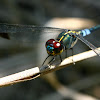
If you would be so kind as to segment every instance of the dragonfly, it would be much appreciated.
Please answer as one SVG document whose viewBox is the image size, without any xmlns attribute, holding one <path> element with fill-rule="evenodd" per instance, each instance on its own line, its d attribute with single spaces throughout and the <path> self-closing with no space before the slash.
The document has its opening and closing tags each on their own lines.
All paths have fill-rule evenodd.
<svg viewBox="0 0 100 100">
<path fill-rule="evenodd" d="M 45 59 L 42 65 L 44 65 L 45 61 L 49 58 L 47 57 L 53 56 L 53 58 L 49 63 L 53 62 L 55 57 L 58 55 L 59 55 L 61 61 L 62 61 L 61 54 L 63 52 L 67 50 L 68 49 L 74 48 L 73 47 L 77 42 L 77 40 L 81 40 L 84 43 L 91 49 L 99 56 L 100 56 L 100 50 L 96 49 L 98 48 L 96 47 L 91 43 L 85 39 L 83 38 L 86 36 L 92 33 L 92 32 L 97 30 L 100 29 L 100 25 L 98 25 L 88 29 L 84 29 L 79 31 L 74 31 L 66 29 L 57 28 L 51 27 L 40 27 L 36 26 L 38 27 L 31 25 L 25 25 L 11 24 L 7 24 L 3 23 L 5 24 L 0 24 L 0 37 L 10 40 L 14 40 L 22 42 L 34 42 L 36 46 L 36 40 L 35 40 L 31 37 L 37 37 L 41 32 L 45 32 L 46 34 L 51 33 L 55 34 L 56 32 L 58 36 L 54 39 L 55 38 L 48 39 L 45 44 L 46 50 L 48 55 Z"/>
</svg>

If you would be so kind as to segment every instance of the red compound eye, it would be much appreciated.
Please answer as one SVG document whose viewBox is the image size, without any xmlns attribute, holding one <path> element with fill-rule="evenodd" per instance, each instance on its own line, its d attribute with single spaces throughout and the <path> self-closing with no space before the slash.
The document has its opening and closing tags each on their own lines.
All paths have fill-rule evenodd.
<svg viewBox="0 0 100 100">
<path fill-rule="evenodd" d="M 46 43 L 45 47 L 46 46 L 47 53 L 52 56 L 57 55 L 63 52 L 63 45 L 59 42 L 58 42 L 53 39 L 49 39 Z"/>
<path fill-rule="evenodd" d="M 61 45 L 59 42 L 55 42 L 54 44 L 53 42 L 54 48 L 58 48 L 62 46 Z"/>
<path fill-rule="evenodd" d="M 50 39 L 46 42 L 46 46 L 51 44 L 55 43 L 55 40 L 54 39 Z"/>
</svg>

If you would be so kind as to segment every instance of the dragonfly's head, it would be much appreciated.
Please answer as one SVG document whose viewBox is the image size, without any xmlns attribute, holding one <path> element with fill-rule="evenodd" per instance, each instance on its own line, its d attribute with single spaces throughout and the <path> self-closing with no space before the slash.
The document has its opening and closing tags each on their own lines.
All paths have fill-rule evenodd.
<svg viewBox="0 0 100 100">
<path fill-rule="evenodd" d="M 46 47 L 47 52 L 50 56 L 54 56 L 62 53 L 64 48 L 64 46 L 59 42 L 53 39 L 49 39 L 46 43 L 45 45 Z"/>
</svg>

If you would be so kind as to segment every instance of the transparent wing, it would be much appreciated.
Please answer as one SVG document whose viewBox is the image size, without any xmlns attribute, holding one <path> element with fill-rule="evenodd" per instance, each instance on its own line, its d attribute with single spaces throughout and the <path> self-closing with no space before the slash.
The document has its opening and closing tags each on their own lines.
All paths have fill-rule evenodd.
<svg viewBox="0 0 100 100">
<path fill-rule="evenodd" d="M 39 39 L 40 36 L 44 34 L 49 34 L 49 33 L 53 35 L 57 33 L 58 34 L 63 31 L 65 30 L 63 29 L 58 28 L 46 27 L 37 27 L 30 25 L 16 25 L 4 24 L 0 24 L 0 36 L 4 38 L 9 39 L 15 40 L 23 42 L 33 42 Z"/>
<path fill-rule="evenodd" d="M 85 39 L 84 39 L 82 35 L 78 34 L 76 34 L 70 33 L 70 34 L 75 36 L 84 43 L 90 48 L 98 55 L 100 56 L 100 50 L 96 49 L 98 48 L 96 47 Z"/>
<path fill-rule="evenodd" d="M 47 27 L 37 27 L 30 25 L 14 25 L 4 24 L 0 24 L 0 59 L 5 58 L 0 64 L 0 68 L 2 68 L 2 66 L 6 68 L 6 67 L 8 68 L 22 66 L 31 64 L 34 65 L 42 65 L 42 64 L 44 60 L 47 56 L 48 55 L 45 48 L 45 43 L 48 39 L 52 38 L 56 38 L 56 36 L 63 31 L 65 30 L 63 29 Z M 2 39 L 1 37 L 5 38 L 6 39 Z M 9 57 L 9 62 L 8 60 Z M 8 39 L 10 40 L 7 40 Z"/>
</svg>

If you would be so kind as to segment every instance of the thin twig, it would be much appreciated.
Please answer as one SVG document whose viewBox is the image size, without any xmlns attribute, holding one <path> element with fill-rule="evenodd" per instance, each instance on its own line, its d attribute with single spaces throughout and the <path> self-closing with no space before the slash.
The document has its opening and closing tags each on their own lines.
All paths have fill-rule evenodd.
<svg viewBox="0 0 100 100">
<path fill-rule="evenodd" d="M 60 100 L 64 99 L 64 100 L 68 99 L 69 100 L 69 99 L 74 100 L 99 100 L 95 98 L 97 97 L 94 97 L 90 95 L 84 94 L 86 93 L 81 93 L 76 90 L 76 88 L 71 87 L 63 85 L 64 84 L 61 84 L 59 80 L 58 80 L 56 75 L 52 73 L 47 74 L 45 77 L 41 77 L 44 78 L 53 88 L 54 89 L 56 90 L 56 93 L 52 95 L 55 95 L 57 99 L 58 98 L 63 98 Z M 79 84 L 76 85 L 74 85 L 78 88 L 78 85 L 80 86 L 79 87 L 81 87 L 86 86 L 87 88 L 87 82 L 84 86 L 85 81 L 84 83 L 83 81 L 82 85 Z M 49 94 L 49 97 L 51 97 L 52 100 L 53 98 L 53 96 L 50 96 L 52 94 Z M 45 100 L 44 99 L 46 100 L 48 99 L 45 99 L 45 97 L 41 100 Z M 91 84 L 91 82 L 88 82 L 88 84 Z M 94 82 L 94 79 L 93 80 Z M 57 96 L 58 95 L 60 96 Z"/>
<path fill-rule="evenodd" d="M 0 78 L 0 87 L 1 87 L 14 84 L 20 82 L 29 80 L 34 79 L 42 75 L 45 75 L 46 74 L 57 70 L 68 66 L 74 63 L 73 62 L 73 61 L 76 62 L 90 58 L 96 56 L 96 54 L 91 50 L 86 52 L 85 52 L 72 56 L 65 59 L 58 65 L 58 63 L 55 64 L 50 66 L 48 65 L 40 67 L 35 67 L 31 69 L 30 69 L 17 73 L 7 76 Z M 100 48 L 98 48 L 99 49 L 100 51 Z"/>
</svg>

